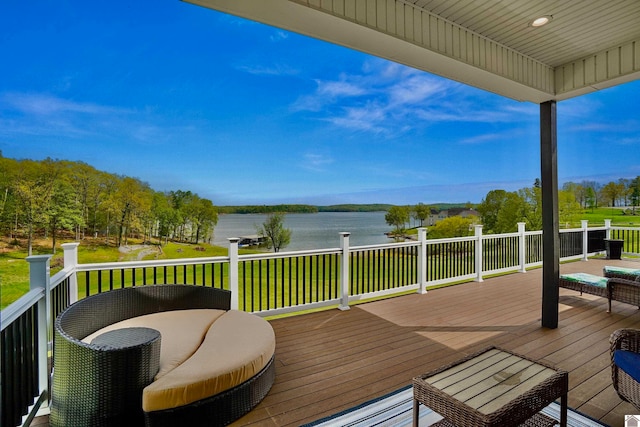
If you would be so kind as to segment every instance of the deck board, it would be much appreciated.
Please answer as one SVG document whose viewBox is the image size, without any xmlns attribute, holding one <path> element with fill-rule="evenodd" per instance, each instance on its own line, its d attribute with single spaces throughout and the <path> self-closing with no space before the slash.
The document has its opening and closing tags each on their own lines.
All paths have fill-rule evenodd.
<svg viewBox="0 0 640 427">
<path fill-rule="evenodd" d="M 622 402 L 611 385 L 608 338 L 615 329 L 626 327 L 640 328 L 640 314 L 635 306 L 613 302 L 613 313 L 606 313 L 607 304 L 603 298 L 561 289 L 559 327 L 553 330 L 541 328 L 541 269 L 513 274 L 431 291 L 424 295 L 414 294 L 353 306 L 347 311 L 332 310 L 272 320 L 277 339 L 277 372 L 275 385 L 265 400 L 251 413 L 236 422 L 233 426 L 297 426 L 341 411 L 410 384 L 411 378 L 466 355 L 488 345 L 497 345 L 569 371 L 569 406 L 612 426 L 624 426 L 624 415 L 639 412 L 629 404 Z M 603 265 L 638 266 L 636 261 L 591 260 L 560 265 L 562 273 L 581 272 L 601 274 Z"/>
<path fill-rule="evenodd" d="M 569 406 L 589 416 L 615 427 L 624 426 L 624 415 L 640 412 L 617 396 L 611 384 L 609 361 L 609 337 L 614 330 L 625 327 L 640 328 L 640 315 L 636 306 L 613 302 L 612 313 L 606 313 L 607 304 L 605 299 L 564 289 L 560 290 L 559 328 L 553 330 L 541 327 L 541 268 L 524 273 L 517 273 L 430 291 L 426 295 L 413 294 L 355 305 L 345 312 L 335 309 L 271 320 L 276 336 L 276 381 L 269 394 L 252 412 L 235 422 L 232 426 L 297 426 L 342 411 L 410 384 L 412 378 L 455 360 L 489 345 L 497 345 L 539 361 L 543 361 L 569 372 Z M 561 273 L 583 272 L 600 275 L 604 265 L 638 267 L 638 261 L 591 260 L 560 264 Z"/>
</svg>

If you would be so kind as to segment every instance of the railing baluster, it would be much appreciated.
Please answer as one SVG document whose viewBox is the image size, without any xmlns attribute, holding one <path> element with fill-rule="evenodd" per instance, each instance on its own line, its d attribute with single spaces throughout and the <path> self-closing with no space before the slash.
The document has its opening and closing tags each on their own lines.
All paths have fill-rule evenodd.
<svg viewBox="0 0 640 427">
<path fill-rule="evenodd" d="M 270 293 L 271 288 L 270 283 L 270 268 L 271 260 L 265 260 L 266 266 L 266 292 L 267 296 L 266 301 L 267 309 L 271 308 L 270 307 L 270 299 L 271 291 Z"/>
<path fill-rule="evenodd" d="M 281 273 L 280 277 L 281 287 L 281 307 L 285 307 L 285 299 L 286 293 L 285 278 L 286 274 L 285 273 L 285 259 L 281 257 L 281 262 L 280 269 Z"/>
<path fill-rule="evenodd" d="M 303 304 L 308 302 L 307 301 L 307 284 L 306 280 L 307 278 L 306 261 L 306 257 L 302 256 L 304 257 L 301 257 L 302 261 L 302 298 Z"/>
<path fill-rule="evenodd" d="M 20 367 L 17 358 L 18 347 L 15 339 L 16 331 L 19 326 L 19 321 L 17 321 L 6 329 L 6 342 L 3 342 L 3 348 L 6 353 L 2 359 L 6 364 L 6 368 L 3 373 L 3 380 L 7 383 L 6 388 L 7 392 L 2 394 L 4 400 L 7 397 L 9 404 L 3 405 L 3 413 L 7 412 L 7 419 L 2 425 L 18 425 L 22 411 L 23 402 L 15 397 L 20 395 L 20 389 L 17 377 Z"/>
<path fill-rule="evenodd" d="M 329 288 L 329 299 L 333 299 L 334 297 L 333 290 L 333 286 L 332 279 L 334 275 L 334 271 L 332 268 L 333 255 L 329 255 L 328 260 L 329 258 L 329 264 L 328 268 L 329 272 L 328 282 Z M 335 272 L 337 278 L 337 269 Z M 337 291 L 335 295 L 337 296 Z"/>
<path fill-rule="evenodd" d="M 242 262 L 242 285 L 244 297 L 243 300 L 243 311 L 247 311 L 247 294 L 248 296 L 247 289 L 246 268 L 247 263 L 246 262 Z"/>
<path fill-rule="evenodd" d="M 90 277 L 91 275 L 91 271 L 86 271 L 85 274 L 85 296 L 89 296 L 90 295 L 89 290 L 90 292 L 90 285 L 91 281 Z M 99 272 L 95 274 L 99 274 Z"/>
<path fill-rule="evenodd" d="M 28 315 L 20 317 L 17 323 L 17 328 L 16 332 L 17 344 L 16 342 L 17 351 L 15 356 L 18 366 L 29 366 L 26 364 L 28 348 L 26 346 L 26 340 L 25 331 L 26 333 Z M 16 383 L 19 384 L 26 385 L 26 387 L 19 387 L 17 391 L 22 402 L 29 402 L 30 387 L 28 387 L 29 383 L 27 381 L 27 369 L 17 369 L 15 373 Z"/>
</svg>

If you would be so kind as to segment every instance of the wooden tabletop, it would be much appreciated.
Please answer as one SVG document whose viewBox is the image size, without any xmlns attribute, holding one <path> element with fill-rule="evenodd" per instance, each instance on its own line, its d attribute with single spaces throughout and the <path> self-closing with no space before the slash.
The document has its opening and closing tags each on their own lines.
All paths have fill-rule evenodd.
<svg viewBox="0 0 640 427">
<path fill-rule="evenodd" d="M 488 415 L 557 373 L 555 370 L 498 349 L 493 349 L 470 360 L 431 377 L 425 378 L 426 382 L 448 394 L 457 400 L 482 413 Z"/>
<path fill-rule="evenodd" d="M 517 424 L 534 415 L 557 398 L 562 398 L 562 421 L 566 422 L 566 408 L 568 381 L 567 373 L 546 365 L 495 347 L 491 347 L 474 355 L 414 379 L 414 409 L 419 401 L 445 417 L 451 419 L 461 425 L 503 425 L 510 420 Z"/>
</svg>

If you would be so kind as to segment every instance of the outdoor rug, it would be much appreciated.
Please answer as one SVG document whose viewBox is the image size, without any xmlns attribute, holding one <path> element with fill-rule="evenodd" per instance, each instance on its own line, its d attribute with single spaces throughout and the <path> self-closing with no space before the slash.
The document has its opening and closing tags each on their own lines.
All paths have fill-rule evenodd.
<svg viewBox="0 0 640 427">
<path fill-rule="evenodd" d="M 413 394 L 412 386 L 408 386 L 390 394 L 370 401 L 332 416 L 321 419 L 303 426 L 304 427 L 341 427 L 352 426 L 356 427 L 383 426 L 395 427 L 412 426 Z M 575 411 L 568 409 L 568 427 L 601 427 L 605 425 Z M 424 405 L 420 405 L 420 427 L 429 426 L 443 418 Z M 541 411 L 545 414 L 559 420 L 560 404 L 553 403 Z"/>
</svg>

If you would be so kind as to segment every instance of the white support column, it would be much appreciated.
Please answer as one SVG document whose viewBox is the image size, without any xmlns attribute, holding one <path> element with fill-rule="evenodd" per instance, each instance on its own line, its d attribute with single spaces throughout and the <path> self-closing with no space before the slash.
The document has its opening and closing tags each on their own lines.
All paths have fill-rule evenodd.
<svg viewBox="0 0 640 427">
<path fill-rule="evenodd" d="M 522 222 L 518 222 L 519 246 L 519 262 L 520 268 L 519 272 L 523 273 L 527 273 L 526 266 L 526 238 L 525 231 L 526 223 Z"/>
<path fill-rule="evenodd" d="M 612 220 L 610 219 L 605 219 L 604 222 L 605 222 L 605 226 L 606 232 L 605 239 L 610 239 L 611 237 L 611 224 Z"/>
<path fill-rule="evenodd" d="M 238 248 L 239 238 L 228 238 L 229 244 L 229 288 L 231 292 L 231 310 L 239 310 L 239 289 L 238 266 Z"/>
<path fill-rule="evenodd" d="M 75 270 L 78 264 L 78 251 L 77 249 L 80 243 L 75 242 L 71 243 L 65 243 L 61 245 L 64 252 L 64 269 L 72 269 L 74 270 L 73 274 L 69 277 L 69 291 L 70 303 L 75 303 L 78 299 L 78 288 L 77 273 Z"/>
<path fill-rule="evenodd" d="M 25 258 L 29 263 L 30 290 L 40 288 L 44 289 L 45 298 L 38 300 L 37 307 L 38 347 L 38 385 L 40 393 L 44 392 L 49 396 L 48 359 L 48 331 L 52 329 L 52 324 L 50 304 L 50 259 L 52 255 L 38 255 Z"/>
<path fill-rule="evenodd" d="M 339 307 L 340 310 L 349 310 L 349 288 L 350 284 L 349 277 L 350 268 L 349 261 L 350 256 L 349 243 L 350 232 L 340 232 L 341 239 L 341 243 L 340 247 L 342 251 L 342 256 L 340 270 L 341 301 Z"/>
<path fill-rule="evenodd" d="M 426 288 L 427 282 L 427 265 L 426 258 L 427 250 L 426 252 L 427 244 L 426 242 L 427 238 L 427 229 L 422 227 L 418 228 L 418 237 L 420 244 L 418 251 L 418 279 L 419 283 L 418 294 L 426 294 L 427 292 Z"/>
<path fill-rule="evenodd" d="M 583 243 L 582 241 L 583 249 L 583 256 L 582 260 L 587 262 L 588 258 L 588 220 L 581 220 L 581 224 L 583 232 Z"/>
<path fill-rule="evenodd" d="M 483 260 L 482 256 L 483 248 L 482 231 L 483 225 L 477 224 L 475 226 L 476 248 L 475 260 L 476 276 L 476 282 L 483 282 L 482 271 L 482 264 Z"/>
</svg>

